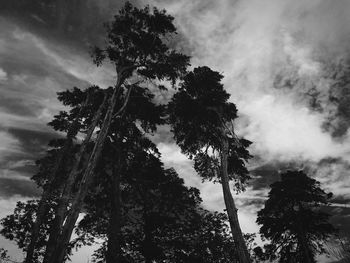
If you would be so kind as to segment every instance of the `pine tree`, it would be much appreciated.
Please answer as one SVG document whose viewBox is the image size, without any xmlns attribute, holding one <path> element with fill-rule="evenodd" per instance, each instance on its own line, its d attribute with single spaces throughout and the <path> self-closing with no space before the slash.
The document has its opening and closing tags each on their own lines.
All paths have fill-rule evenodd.
<svg viewBox="0 0 350 263">
<path fill-rule="evenodd" d="M 96 48 L 94 52 L 94 61 L 99 66 L 105 59 L 114 64 L 117 74 L 116 84 L 106 96 L 93 116 L 86 132 L 86 136 L 75 159 L 75 164 L 66 177 L 55 213 L 55 218 L 51 226 L 50 237 L 46 249 L 44 262 L 62 262 L 76 221 L 81 210 L 83 202 L 93 178 L 99 160 L 113 120 L 121 117 L 129 102 L 132 91 L 136 87 L 140 87 L 141 82 L 147 80 L 169 80 L 174 84 L 177 78 L 184 74 L 190 58 L 169 48 L 165 43 L 165 38 L 177 32 L 173 24 L 173 18 L 162 11 L 155 8 L 151 11 L 149 7 L 141 9 L 135 8 L 128 1 L 115 18 L 113 22 L 107 25 L 107 46 L 103 49 Z M 99 128 L 92 151 L 86 156 L 87 147 L 91 141 L 92 135 L 96 132 L 96 128 Z M 35 245 L 36 233 L 41 220 L 38 216 L 38 222 L 33 228 L 33 240 L 30 251 Z M 31 262 L 32 254 L 27 253 L 27 263 Z M 78 190 L 72 195 L 74 184 Z M 60 170 L 64 164 L 57 162 Z M 129 83 L 136 79 L 137 82 Z"/>
<path fill-rule="evenodd" d="M 271 243 L 274 247 L 274 254 L 279 254 L 279 262 L 301 262 L 309 263 L 316 262 L 315 259 L 316 254 L 325 253 L 323 242 L 332 235 L 336 233 L 336 230 L 329 222 L 330 215 L 321 210 L 322 206 L 326 206 L 332 194 L 328 193 L 321 189 L 319 182 L 309 177 L 302 171 L 288 171 L 281 174 L 281 180 L 272 184 L 267 200 L 263 209 L 258 212 L 257 223 L 261 225 L 260 232 L 265 238 L 271 240 Z"/>
<path fill-rule="evenodd" d="M 220 82 L 223 76 L 207 67 L 200 67 L 187 74 L 182 83 L 178 93 L 175 94 L 169 106 L 170 112 L 170 116 L 169 120 L 177 143 L 185 154 L 194 160 L 194 167 L 201 177 L 205 179 L 219 181 L 223 189 L 224 199 L 233 237 L 239 257 L 240 263 L 250 262 L 249 256 L 238 220 L 237 211 L 229 186 L 229 181 L 234 180 L 236 184 L 236 190 L 240 191 L 244 189 L 244 184 L 249 177 L 249 174 L 245 166 L 245 162 L 251 157 L 247 149 L 250 144 L 248 140 L 238 138 L 235 134 L 233 128 L 233 122 L 237 117 L 237 111 L 234 104 L 228 102 L 230 95 L 224 90 L 223 86 Z"/>
</svg>

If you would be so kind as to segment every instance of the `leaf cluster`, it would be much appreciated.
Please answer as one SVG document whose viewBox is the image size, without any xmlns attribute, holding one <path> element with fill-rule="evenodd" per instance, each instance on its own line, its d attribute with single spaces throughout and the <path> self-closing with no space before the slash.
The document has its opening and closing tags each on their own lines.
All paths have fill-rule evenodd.
<svg viewBox="0 0 350 263">
<path fill-rule="evenodd" d="M 166 13 L 166 11 L 155 8 L 151 10 L 149 6 L 141 8 L 134 7 L 131 3 L 127 2 L 124 6 L 114 18 L 111 23 L 106 24 L 107 34 L 107 40 L 106 47 L 103 49 L 96 47 L 93 52 L 94 62 L 99 66 L 105 58 L 115 65 L 117 72 L 122 69 L 135 69 L 139 75 L 150 79 L 169 80 L 173 83 L 186 72 L 186 69 L 189 64 L 189 57 L 183 54 L 177 52 L 169 48 L 166 42 L 166 38 L 176 33 L 176 29 L 173 23 L 174 18 Z"/>
<path fill-rule="evenodd" d="M 327 205 L 329 200 L 332 196 L 332 193 L 327 193 L 321 188 L 319 182 L 309 177 L 302 171 L 287 171 L 281 175 L 281 180 L 272 184 L 268 199 L 265 203 L 265 207 L 258 212 L 257 223 L 261 225 L 260 232 L 264 237 L 270 240 L 280 252 L 280 263 L 289 258 L 293 255 L 303 261 L 303 256 L 301 238 L 306 239 L 307 245 L 312 255 L 319 253 L 324 253 L 324 241 L 329 237 L 337 232 L 335 228 L 329 223 L 330 214 L 323 212 L 321 208 Z"/>
<path fill-rule="evenodd" d="M 194 160 L 194 168 L 204 180 L 209 180 L 220 181 L 220 169 L 221 161 L 220 156 L 223 146 L 223 142 L 227 141 L 229 146 L 228 157 L 228 171 L 230 179 L 236 181 L 236 190 L 244 190 L 244 184 L 250 177 L 245 164 L 251 157 L 247 149 L 252 142 L 245 139 L 238 139 L 232 136 L 233 130 L 228 128 L 227 124 L 231 125 L 237 117 L 237 110 L 235 104 L 229 102 L 230 95 L 225 91 L 221 81 L 223 77 L 220 73 L 213 71 L 207 67 L 198 67 L 185 76 L 180 88 L 169 104 L 169 119 L 176 142 L 184 153 Z"/>
</svg>

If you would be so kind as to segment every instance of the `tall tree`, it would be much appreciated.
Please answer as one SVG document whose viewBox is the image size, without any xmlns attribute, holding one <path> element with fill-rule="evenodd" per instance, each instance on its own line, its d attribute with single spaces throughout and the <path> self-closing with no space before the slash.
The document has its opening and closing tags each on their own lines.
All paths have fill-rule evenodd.
<svg viewBox="0 0 350 263">
<path fill-rule="evenodd" d="M 120 262 L 184 262 L 188 263 L 201 262 L 231 262 L 236 259 L 236 252 L 228 232 L 226 219 L 225 215 L 204 210 L 200 206 L 199 190 L 192 188 L 187 188 L 173 169 L 163 169 L 162 164 L 157 157 L 141 151 L 130 160 L 128 167 L 125 171 L 127 175 L 122 177 L 122 188 L 121 192 L 122 204 L 122 224 L 120 236 L 121 249 Z M 89 235 L 93 229 L 93 236 L 108 236 L 109 229 L 108 225 L 109 209 L 105 208 L 108 198 L 97 193 L 93 195 L 89 194 L 92 198 L 91 203 L 88 207 L 87 216 L 80 223 L 78 228 L 79 234 Z M 96 261 L 99 262 L 108 257 L 108 244 L 98 251 Z M 95 197 L 101 201 L 96 202 Z"/>
<path fill-rule="evenodd" d="M 173 17 L 167 15 L 165 11 L 161 11 L 155 8 L 151 11 L 149 7 L 138 9 L 127 2 L 116 17 L 113 22 L 107 25 L 107 46 L 103 49 L 96 48 L 94 54 L 96 64 L 100 65 L 105 58 L 114 65 L 117 72 L 117 80 L 108 99 L 101 105 L 102 109 L 95 114 L 77 158 L 76 165 L 69 174 L 66 180 L 64 191 L 56 209 L 55 219 L 46 252 L 44 262 L 61 263 L 64 258 L 71 235 L 82 207 L 83 202 L 93 178 L 113 119 L 119 118 L 126 108 L 132 91 L 138 84 L 128 84 L 135 79 L 139 82 L 143 80 L 168 80 L 173 83 L 184 73 L 189 62 L 188 57 L 169 48 L 164 42 L 165 38 L 176 32 L 173 22 Z M 94 142 L 94 146 L 83 167 L 80 167 L 85 151 L 86 145 L 90 142 L 91 134 L 95 131 L 105 105 L 106 107 L 101 125 Z M 69 199 L 73 185 L 78 177 L 79 183 L 76 193 Z"/>
<path fill-rule="evenodd" d="M 244 184 L 249 177 L 249 174 L 245 166 L 245 162 L 251 157 L 247 149 L 251 143 L 247 140 L 238 138 L 235 134 L 233 128 L 233 122 L 237 117 L 237 111 L 234 104 L 228 102 L 230 95 L 225 91 L 221 82 L 223 76 L 207 67 L 199 67 L 187 74 L 182 83 L 178 93 L 175 94 L 169 106 L 170 112 L 170 116 L 169 120 L 177 143 L 185 154 L 194 159 L 194 167 L 199 174 L 205 179 L 217 181 L 221 183 L 226 207 L 232 233 L 241 263 L 250 262 L 249 256 L 239 223 L 238 219 L 236 206 L 230 190 L 229 181 L 234 180 L 236 184 L 236 190 L 240 191 L 244 189 Z"/>
<path fill-rule="evenodd" d="M 64 174 L 67 174 L 67 168 L 69 165 L 67 161 L 73 157 L 70 155 L 73 146 L 74 140 L 81 128 L 81 120 L 83 117 L 87 107 L 90 102 L 91 96 L 97 87 L 92 86 L 83 95 L 82 100 L 77 104 L 75 109 L 70 116 L 74 116 L 66 130 L 67 131 L 65 142 L 58 148 L 59 152 L 54 160 L 54 165 L 51 166 L 49 176 L 45 176 L 45 182 L 38 182 L 38 185 L 43 188 L 43 192 L 37 208 L 36 219 L 31 232 L 30 242 L 27 248 L 27 252 L 25 262 L 30 263 L 33 261 L 33 255 L 39 234 L 41 224 L 43 219 L 48 212 L 50 207 L 50 203 L 55 195 L 59 194 L 62 190 Z M 64 96 L 64 92 L 59 93 L 59 98 Z M 62 112 L 62 116 L 67 114 Z M 65 129 L 61 127 L 60 130 Z M 43 180 L 44 178 L 39 178 Z"/>
<path fill-rule="evenodd" d="M 146 88 L 134 87 L 130 95 L 130 100 L 127 113 L 123 114 L 122 118 L 117 118 L 112 122 L 109 137 L 103 153 L 102 159 L 96 172 L 99 177 L 108 177 L 107 184 L 109 187 L 101 194 L 108 195 L 109 199 L 103 201 L 108 204 L 116 197 L 113 193 L 119 186 L 111 187 L 114 178 L 120 176 L 118 173 L 109 176 L 111 167 L 116 167 L 118 170 L 119 164 L 116 162 L 121 154 L 123 163 L 127 163 L 135 151 L 139 151 L 158 152 L 150 141 L 143 137 L 144 132 L 155 131 L 156 125 L 164 123 L 162 119 L 164 106 L 153 104 L 154 95 Z M 63 183 L 56 178 L 56 184 L 52 184 L 52 171 L 56 170 L 58 157 L 62 156 L 62 147 L 67 144 L 67 139 L 59 139 L 50 141 L 50 148 L 46 156 L 37 162 L 39 166 L 39 172 L 32 177 L 39 187 L 45 188 L 44 193 L 49 186 L 51 190 L 46 197 L 45 208 L 46 210 L 41 219 L 41 226 L 38 230 L 35 254 L 33 250 L 32 261 L 37 262 L 38 254 L 42 255 L 42 250 L 51 241 L 46 242 L 45 236 L 50 232 L 52 234 L 50 227 L 55 222 L 57 213 L 56 204 L 62 197 L 62 192 L 54 188 L 60 188 Z M 94 119 L 94 113 L 99 107 L 103 98 L 113 89 L 102 90 L 94 86 L 95 104 L 91 103 L 85 106 L 83 114 L 81 114 L 81 104 L 91 92 L 91 88 L 81 92 L 78 88 L 59 93 L 59 98 L 65 105 L 72 106 L 69 113 L 63 111 L 54 117 L 53 121 L 49 123 L 56 131 L 69 132 L 73 124 L 79 125 L 81 133 L 88 128 Z M 36 225 L 38 216 L 41 212 L 36 203 L 28 204 L 25 208 L 19 207 L 15 212 L 15 218 L 12 216 L 4 221 L 5 226 L 3 234 L 10 239 L 15 239 L 18 243 L 20 247 L 27 251 L 30 245 L 31 239 L 27 227 Z M 65 152 L 64 158 L 71 161 L 66 161 L 64 170 L 61 170 L 59 176 L 63 179 L 75 166 L 74 154 L 81 151 L 81 145 L 78 142 Z M 28 219 L 25 224 L 23 217 L 20 221 L 14 219 L 19 217 L 19 211 L 27 210 L 26 213 Z M 115 229 L 118 222 L 112 215 L 110 218 L 110 225 Z M 93 147 L 93 141 L 88 146 L 84 156 L 86 162 L 86 157 Z M 20 228 L 22 233 L 17 233 L 17 238 L 11 233 Z M 76 182 L 70 195 L 74 195 L 77 187 Z M 109 236 L 115 239 L 113 232 L 109 231 Z M 113 206 L 111 216 L 118 207 Z M 112 251 L 118 250 L 112 246 Z M 50 221 L 46 218 L 50 214 Z M 79 116 L 79 122 L 77 123 L 77 116 Z M 30 220 L 35 219 L 34 223 Z M 113 243 L 109 240 L 108 244 Z"/>
<path fill-rule="evenodd" d="M 302 171 L 288 171 L 281 174 L 281 180 L 272 184 L 267 200 L 263 209 L 258 212 L 257 223 L 261 225 L 260 232 L 265 238 L 271 240 L 271 244 L 275 247 L 275 253 L 279 252 L 279 262 L 293 262 L 314 263 L 316 254 L 325 253 L 323 242 L 332 235 L 336 233 L 336 230 L 329 222 L 330 215 L 322 211 L 321 207 L 326 205 L 333 194 L 327 193 L 321 189 L 319 182 L 309 177 Z"/>
<path fill-rule="evenodd" d="M 228 263 L 236 260 L 236 252 L 227 229 L 227 220 L 224 214 L 212 213 L 201 208 L 200 203 L 199 190 L 192 188 L 187 188 L 173 169 L 164 169 L 158 155 L 151 150 L 153 144 L 144 138 L 144 147 L 136 147 L 133 151 L 129 147 L 135 145 L 135 136 L 130 136 L 129 142 L 125 142 L 128 149 L 123 149 L 129 156 L 120 170 L 121 188 L 120 186 L 121 208 L 120 232 L 117 236 L 121 251 L 117 262 L 157 262 L 212 263 L 217 262 Z M 109 175 L 111 166 L 120 167 L 110 155 L 104 154 L 99 167 L 99 176 L 94 178 L 94 182 L 85 201 L 84 210 L 85 216 L 80 222 L 76 230 L 78 237 L 69 244 L 69 250 L 75 247 L 92 244 L 95 238 L 106 240 L 106 245 L 96 252 L 95 262 L 105 262 L 109 256 L 108 251 L 110 240 L 111 225 L 114 211 L 111 199 L 113 185 L 109 185 L 111 180 Z M 37 202 L 30 201 L 26 203 L 19 203 L 14 213 L 2 220 L 3 228 L 2 233 L 8 238 L 17 242 L 20 247 L 26 249 L 31 226 L 35 215 Z M 41 228 L 39 241 L 35 253 L 37 262 L 41 262 L 46 242 L 50 223 L 53 217 L 52 209 L 44 222 L 44 227 Z M 114 149 L 110 141 L 104 148 L 109 151 Z"/>
</svg>

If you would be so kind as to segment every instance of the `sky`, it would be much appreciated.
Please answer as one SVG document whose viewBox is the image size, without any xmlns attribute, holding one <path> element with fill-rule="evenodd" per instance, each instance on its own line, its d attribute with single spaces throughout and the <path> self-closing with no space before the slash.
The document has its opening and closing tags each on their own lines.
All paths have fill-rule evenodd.
<svg viewBox="0 0 350 263">
<path fill-rule="evenodd" d="M 342 235 L 350 235 L 350 178 L 348 174 L 350 166 L 350 85 L 350 58 L 349 54 L 350 32 L 350 1 L 346 0 L 284 0 L 219 0 L 138 0 L 135 4 L 140 6 L 148 4 L 164 8 L 174 16 L 179 33 L 175 40 L 178 49 L 192 56 L 192 67 L 207 65 L 225 76 L 223 82 L 238 110 L 239 117 L 236 123 L 236 133 L 254 142 L 250 148 L 254 158 L 248 166 L 253 178 L 245 192 L 235 197 L 239 210 L 239 219 L 244 232 L 258 232 L 259 227 L 255 223 L 257 211 L 262 207 L 271 183 L 279 179 L 279 172 L 289 169 L 304 169 L 313 177 L 320 181 L 325 190 L 333 192 L 334 196 L 330 209 L 333 223 L 340 228 Z M 0 190 L 0 217 L 10 213 L 18 200 L 27 200 L 38 196 L 39 191 L 28 178 L 35 172 L 34 161 L 44 154 L 48 140 L 56 135 L 46 124 L 62 107 L 56 99 L 56 92 L 74 87 L 85 88 L 93 83 L 106 88 L 115 81 L 115 74 L 111 68 L 94 66 L 89 55 L 89 47 L 102 44 L 104 35 L 102 23 L 111 19 L 124 2 L 113 0 L 71 0 L 51 0 L 60 3 L 60 10 L 55 10 L 39 3 L 46 1 L 0 0 Z M 186 156 L 182 155 L 171 139 L 168 127 L 160 127 L 158 134 L 154 136 L 166 165 L 174 167 L 187 184 L 199 188 L 206 208 L 221 211 L 224 207 L 220 185 L 215 185 L 209 182 L 202 183 Z M 0 245 L 8 246 L 14 255 L 16 250 L 0 237 Z M 320 262 L 333 262 L 329 259 L 319 259 Z"/>
</svg>

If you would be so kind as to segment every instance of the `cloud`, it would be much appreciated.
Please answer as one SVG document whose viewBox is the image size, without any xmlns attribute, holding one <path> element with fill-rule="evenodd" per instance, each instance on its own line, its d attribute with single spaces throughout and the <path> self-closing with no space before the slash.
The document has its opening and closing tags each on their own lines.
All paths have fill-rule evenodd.
<svg viewBox="0 0 350 263">
<path fill-rule="evenodd" d="M 298 92 L 293 90 L 274 90 L 274 81 L 278 74 L 284 74 L 280 72 L 285 69 L 285 74 L 289 73 L 288 69 L 293 68 L 296 72 L 298 78 L 316 78 L 321 74 L 322 66 L 318 51 L 324 46 L 339 53 L 339 49 L 328 42 L 328 38 L 323 41 L 322 36 L 326 37 L 324 29 L 310 22 L 304 27 L 303 22 L 312 20 L 321 21 L 329 5 L 320 0 L 310 1 L 263 1 L 250 0 L 248 1 L 223 1 L 219 3 L 211 1 L 151 1 L 156 5 L 161 5 L 176 17 L 176 21 L 180 30 L 191 42 L 196 51 L 192 54 L 194 58 L 194 64 L 207 64 L 223 72 L 225 76 L 225 85 L 232 95 L 232 99 L 238 106 L 242 121 L 248 125 L 240 132 L 259 146 L 255 148 L 258 154 L 263 150 L 266 157 L 272 159 L 279 157 L 291 160 L 300 158 L 319 160 L 330 154 L 343 155 L 345 150 L 342 145 L 332 140 L 331 135 L 324 131 L 322 125 L 328 116 L 314 111 L 309 106 L 305 100 L 301 99 Z M 334 32 L 343 21 L 348 19 L 345 14 L 339 15 L 339 11 L 349 5 L 344 1 L 339 1 L 326 17 L 329 24 L 328 29 Z M 322 31 L 316 38 L 315 31 Z M 340 32 L 334 37 L 341 39 Z M 319 89 L 328 87 L 320 86 Z"/>
<path fill-rule="evenodd" d="M 206 65 L 225 74 L 224 85 L 231 94 L 231 100 L 237 104 L 240 118 L 236 122 L 238 134 L 252 141 L 251 151 L 255 158 L 250 165 L 254 178 L 246 193 L 236 197 L 243 229 L 256 229 L 255 220 L 258 203 L 251 204 L 249 197 L 261 198 L 266 195 L 269 185 L 279 178 L 278 170 L 313 168 L 311 175 L 318 179 L 327 190 L 335 193 L 346 202 L 349 190 L 350 179 L 346 175 L 350 158 L 348 147 L 350 140 L 348 129 L 350 124 L 349 87 L 345 85 L 339 88 L 342 79 L 350 73 L 348 61 L 350 2 L 345 0 L 337 1 L 316 0 L 288 1 L 273 0 L 263 1 L 256 0 L 234 1 L 163 1 L 153 0 L 149 3 L 163 7 L 175 16 L 175 21 L 193 58 L 193 66 Z M 199 185 L 205 204 L 210 209 L 223 209 L 223 203 L 220 186 L 207 183 Z M 339 162 L 328 166 L 321 163 L 330 158 L 337 158 Z M 182 163 L 183 157 L 172 156 L 170 164 L 176 166 L 177 159 Z M 169 149 L 165 153 L 173 151 Z M 344 80 L 349 82 L 350 78 Z"/>
<path fill-rule="evenodd" d="M 6 81 L 7 79 L 7 74 L 1 67 L 0 69 L 0 82 Z"/>
<path fill-rule="evenodd" d="M 1 167 L 0 172 L 1 196 L 10 196 L 16 194 L 28 196 L 35 196 L 40 193 L 33 183 L 27 179 L 35 173 L 34 160 L 42 156 L 47 148 L 47 144 L 50 139 L 60 136 L 45 124 L 64 107 L 57 101 L 56 92 L 75 86 L 82 88 L 88 87 L 94 79 L 106 83 L 108 78 L 106 74 L 100 74 L 91 63 L 88 54 L 81 55 L 82 51 L 75 53 L 74 48 L 54 42 L 46 38 L 38 36 L 23 29 L 20 25 L 0 17 L 0 36 L 1 40 L 0 51 L 0 83 L 1 87 L 0 92 L 0 137 L 1 141 L 0 152 L 0 161 Z"/>
<path fill-rule="evenodd" d="M 225 86 L 238 106 L 240 117 L 237 123 L 237 132 L 254 142 L 250 151 L 256 156 L 250 167 L 255 178 L 247 192 L 236 197 L 243 229 L 256 231 L 255 213 L 265 195 L 267 186 L 278 178 L 278 169 L 312 167 L 314 176 L 331 190 L 339 194 L 338 199 L 348 200 L 349 179 L 347 175 L 349 156 L 348 150 L 349 138 L 348 130 L 350 119 L 348 87 L 338 83 L 350 72 L 348 59 L 350 28 L 350 2 L 346 0 L 333 1 L 321 0 L 282 1 L 278 0 L 228 0 L 216 1 L 210 0 L 178 1 L 150 0 L 142 2 L 166 8 L 176 19 L 180 34 L 178 46 L 188 51 L 193 57 L 193 66 L 207 65 L 223 73 Z M 1 19 L 0 28 L 0 65 L 6 76 L 6 87 L 0 91 L 2 128 L 0 138 L 4 138 L 4 146 L 0 151 L 16 158 L 2 158 L 12 177 L 16 175 L 17 169 L 29 169 L 25 162 L 28 158 L 27 154 L 45 141 L 35 141 L 36 136 L 46 139 L 51 136 L 44 124 L 61 108 L 55 98 L 56 91 L 74 86 L 85 87 L 93 82 L 105 87 L 113 80 L 113 72 L 109 68 L 95 69 L 86 53 L 88 44 L 101 39 L 101 27 L 94 25 L 108 19 L 114 10 L 120 6 L 120 2 L 107 1 L 91 2 L 71 6 L 62 28 L 65 32 L 58 33 L 59 29 L 47 10 L 40 7 L 21 8 L 20 16 L 34 27 L 24 26 Z M 205 206 L 211 209 L 224 209 L 220 184 L 203 183 L 192 168 L 192 163 L 183 155 L 166 134 L 169 130 L 165 127 L 161 134 L 155 136 L 167 166 L 174 166 L 185 179 L 186 184 L 200 188 Z M 4 179 L 12 193 L 26 190 L 13 188 L 13 180 Z M 46 37 L 51 30 L 56 36 Z M 325 162 L 334 157 L 337 162 Z M 68 36 L 75 40 L 67 41 Z"/>
</svg>

